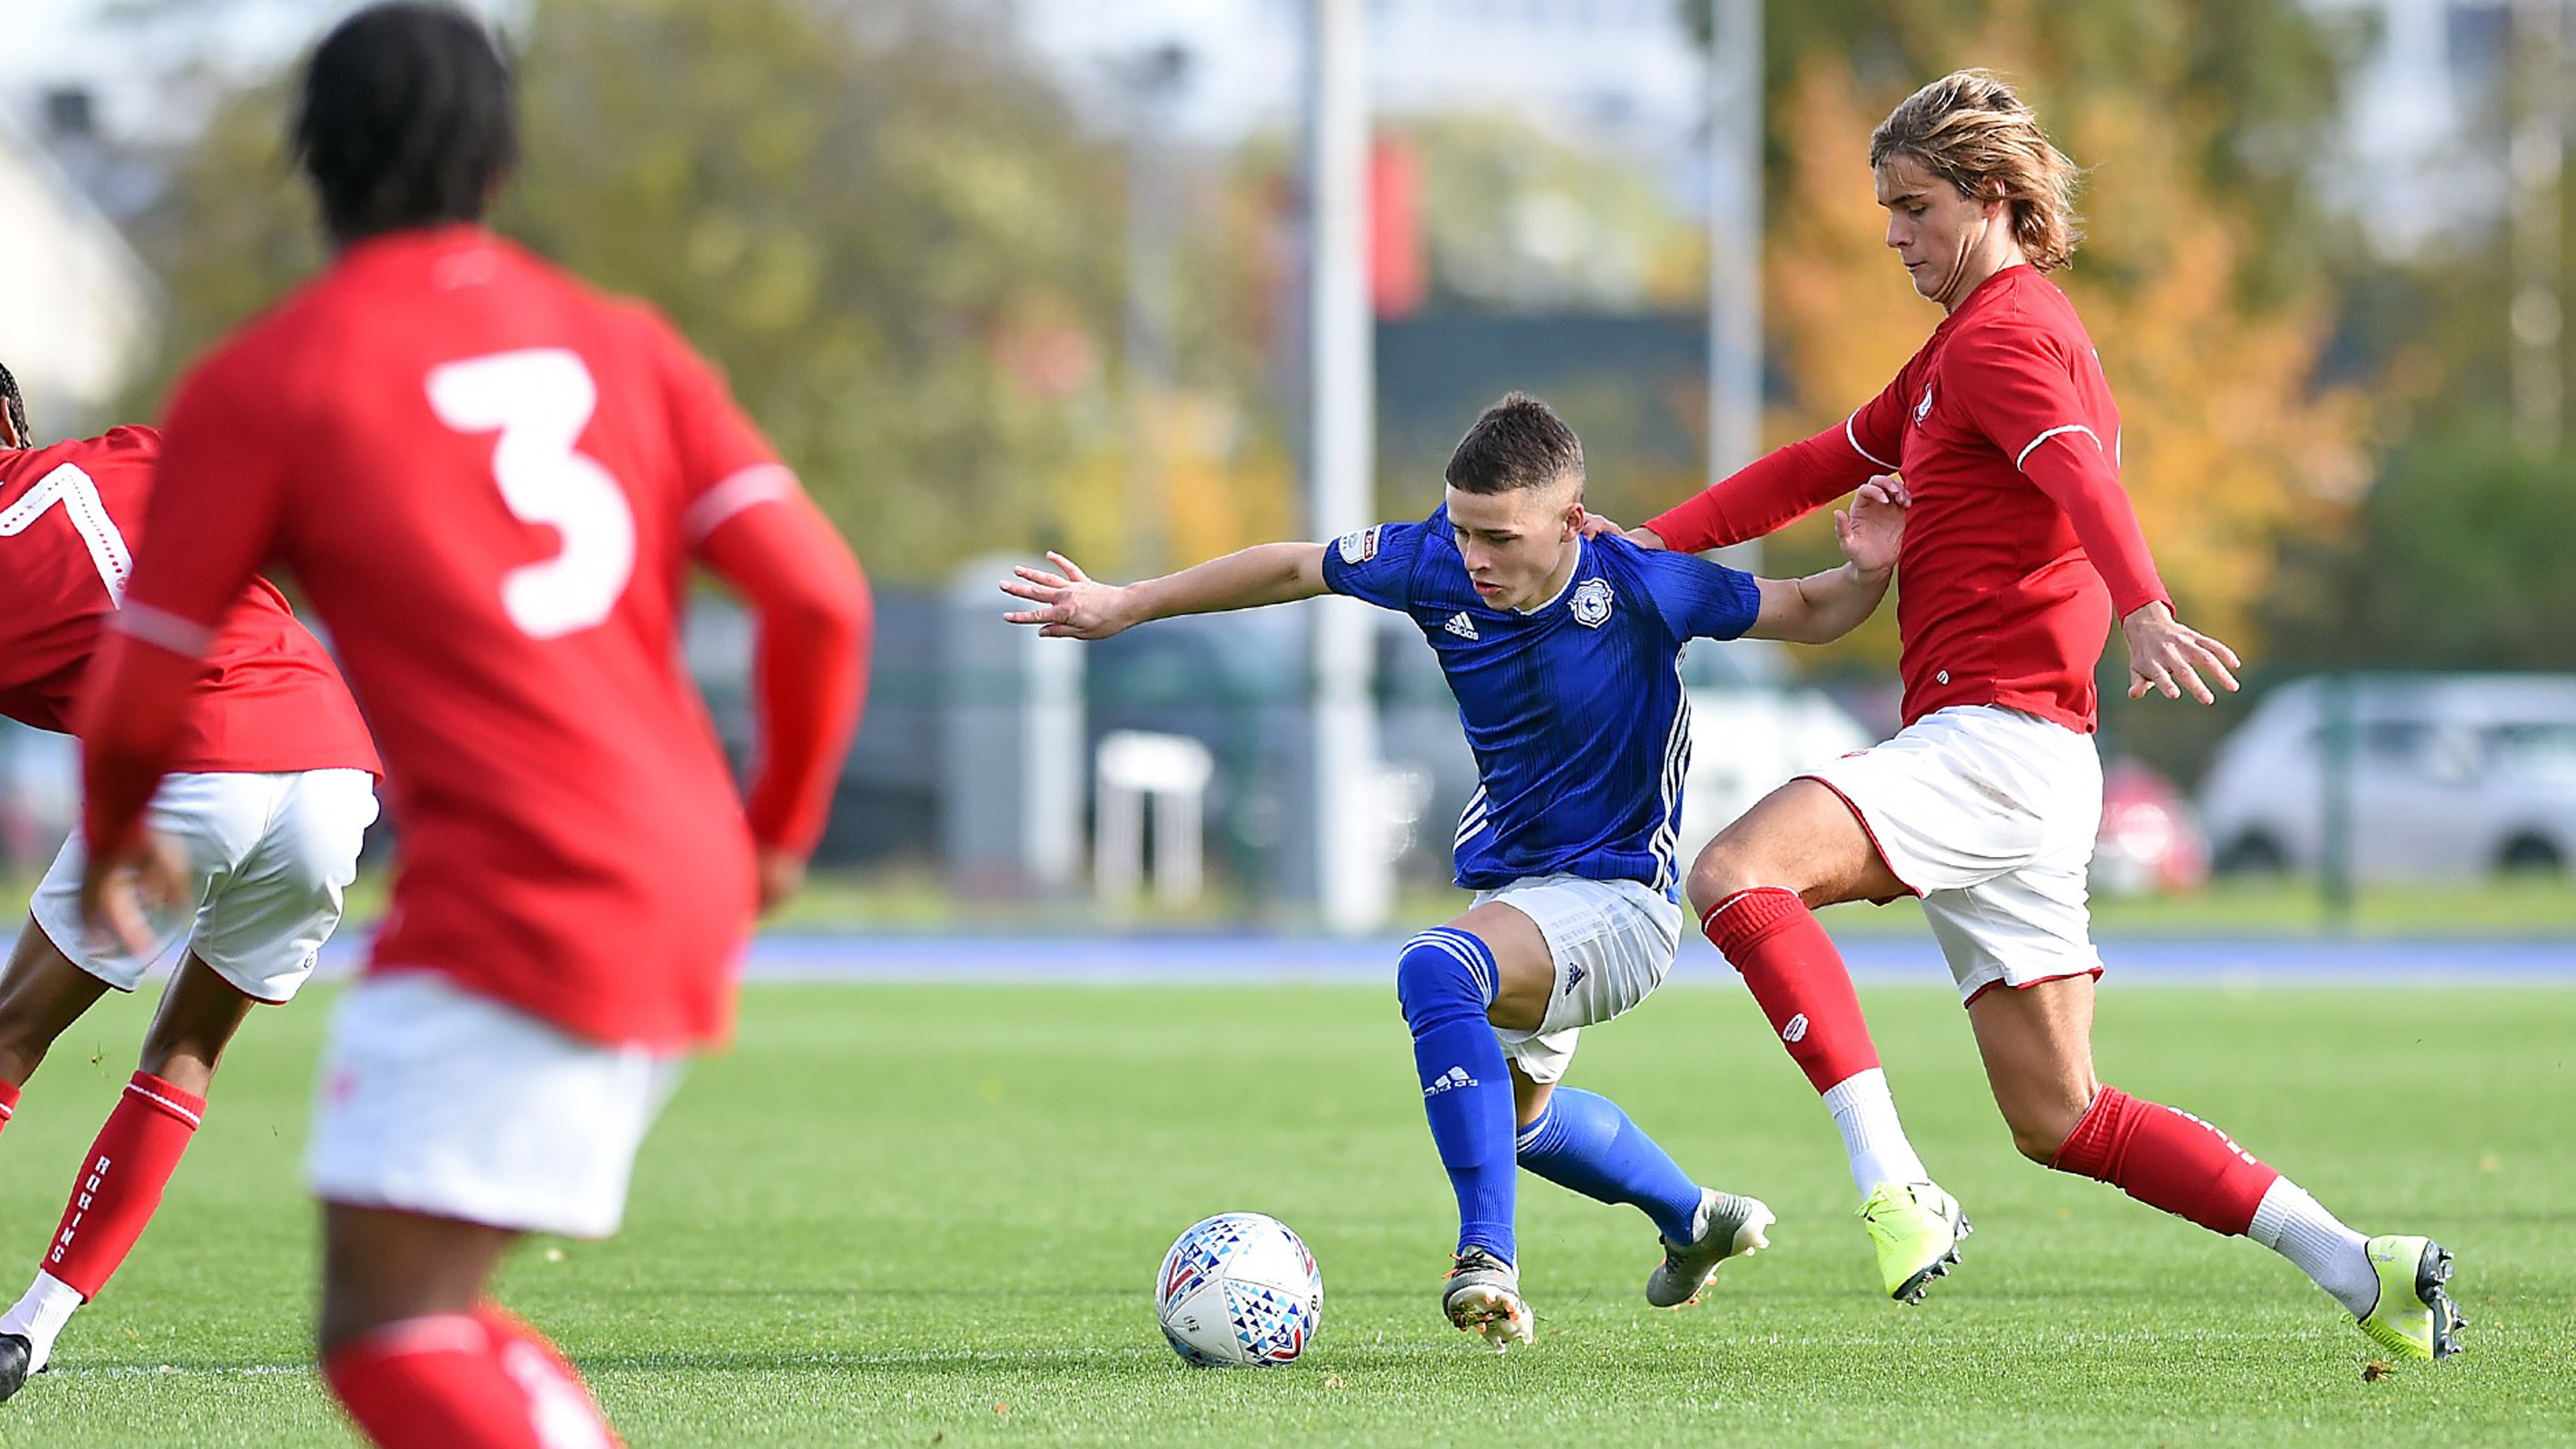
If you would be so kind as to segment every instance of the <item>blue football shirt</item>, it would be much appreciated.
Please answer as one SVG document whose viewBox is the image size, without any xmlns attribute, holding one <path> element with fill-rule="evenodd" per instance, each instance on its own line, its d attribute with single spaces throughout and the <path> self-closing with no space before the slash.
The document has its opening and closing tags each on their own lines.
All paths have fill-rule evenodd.
<svg viewBox="0 0 2576 1449">
<path fill-rule="evenodd" d="M 1479 785 L 1462 814 L 1455 843 L 1456 883 L 1476 891 L 1550 873 L 1641 882 L 1670 896 L 1677 886 L 1676 852 L 1690 742 L 1690 712 L 1677 667 L 1687 640 L 1740 638 L 1759 614 L 1759 591 L 1752 576 L 1686 554 L 1642 549 L 1614 535 L 1584 540 L 1576 567 L 1560 595 L 1527 612 L 1492 607 L 1472 587 L 1444 506 L 1419 523 L 1386 523 L 1342 537 L 1326 546 L 1323 577 L 1332 591 L 1410 615 L 1438 656 L 1478 766 Z"/>
</svg>

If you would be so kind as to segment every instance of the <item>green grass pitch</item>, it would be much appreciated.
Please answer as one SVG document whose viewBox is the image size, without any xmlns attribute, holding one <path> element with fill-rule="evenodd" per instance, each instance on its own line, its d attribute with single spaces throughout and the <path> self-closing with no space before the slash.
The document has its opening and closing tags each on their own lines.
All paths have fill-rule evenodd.
<svg viewBox="0 0 2576 1449">
<path fill-rule="evenodd" d="M 1402 1025 L 1384 988 L 758 986 L 747 994 L 738 1049 L 697 1066 L 644 1152 L 626 1232 L 609 1244 L 530 1243 L 505 1274 L 504 1297 L 558 1338 L 635 1445 L 1481 1444 L 2186 1445 L 2569 1444 L 2576 1426 L 2576 990 L 2119 989 L 2114 978 L 2098 1032 L 2105 1078 L 2210 1117 L 2366 1230 L 2430 1231 L 2458 1251 L 2469 1352 L 2367 1379 L 2368 1343 L 2284 1261 L 2017 1159 L 1992 1111 L 1955 1001 L 1934 987 L 1863 993 L 1917 1144 L 1978 1222 L 1962 1271 L 1911 1311 L 1879 1299 L 1831 1124 L 1738 989 L 1675 989 L 1589 1036 L 1570 1080 L 1612 1094 L 1704 1179 L 1763 1196 L 1782 1214 L 1773 1251 L 1726 1268 L 1702 1306 L 1668 1314 L 1642 1304 L 1654 1235 L 1643 1219 L 1523 1177 L 1523 1280 L 1540 1322 L 1537 1345 L 1497 1360 L 1445 1326 L 1435 1304 L 1453 1212 L 1420 1116 Z M 55 1370 L 0 1408 L 0 1445 L 288 1445 L 350 1442 L 306 1367 L 313 1237 L 295 1166 L 324 1001 L 258 1015 L 217 1084 L 209 1122 L 137 1256 L 64 1338 Z M 1161 1344 L 1147 1294 L 1169 1239 L 1200 1215 L 1237 1207 L 1278 1214 L 1309 1239 L 1327 1277 L 1324 1329 L 1302 1363 L 1275 1372 L 1188 1370 Z M 16 1292 L 53 1224 L 74 1160 L 127 1074 L 148 1002 L 113 1001 L 59 1044 L 0 1144 L 0 1290 Z"/>
</svg>

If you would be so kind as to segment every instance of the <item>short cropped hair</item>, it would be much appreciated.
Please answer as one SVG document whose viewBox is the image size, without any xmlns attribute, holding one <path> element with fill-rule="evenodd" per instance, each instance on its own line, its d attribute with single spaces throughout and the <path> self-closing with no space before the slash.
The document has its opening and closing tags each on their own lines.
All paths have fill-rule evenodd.
<svg viewBox="0 0 2576 1449">
<path fill-rule="evenodd" d="M 1873 171 L 1894 155 L 1910 156 L 1972 201 L 2007 200 L 2014 236 L 2032 266 L 2043 273 L 2066 264 L 2083 238 L 2073 201 L 2082 171 L 2046 137 L 2030 107 L 2002 80 L 1982 69 L 1957 71 L 1923 87 L 1896 107 L 1871 135 L 1869 157 Z"/>
<path fill-rule="evenodd" d="M 499 45 L 481 21 L 457 6 L 435 0 L 392 0 L 363 9 L 334 28 L 317 47 L 307 67 L 290 139 L 293 155 L 316 189 L 327 230 L 344 242 L 392 230 L 480 220 L 499 182 L 517 159 L 513 77 Z"/>
<path fill-rule="evenodd" d="M 1569 476 L 1579 484 L 1585 476 L 1580 439 L 1544 402 L 1515 390 L 1484 411 L 1456 447 L 1445 473 L 1447 484 L 1467 493 L 1486 494 L 1545 487 Z"/>
</svg>

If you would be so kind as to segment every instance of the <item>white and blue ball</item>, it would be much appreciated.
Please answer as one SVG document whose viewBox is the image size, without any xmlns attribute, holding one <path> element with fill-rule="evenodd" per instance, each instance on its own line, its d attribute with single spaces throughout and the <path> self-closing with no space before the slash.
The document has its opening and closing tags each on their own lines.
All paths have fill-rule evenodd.
<svg viewBox="0 0 2576 1449">
<path fill-rule="evenodd" d="M 1299 1358 L 1319 1326 L 1324 1295 L 1317 1262 L 1300 1238 L 1283 1223 L 1262 1214 L 1237 1212 L 1210 1217 L 1183 1232 L 1166 1255 L 1157 1282 L 1157 1312 L 1163 1332 L 1175 1351 L 1195 1366 L 1282 1366 Z"/>
</svg>

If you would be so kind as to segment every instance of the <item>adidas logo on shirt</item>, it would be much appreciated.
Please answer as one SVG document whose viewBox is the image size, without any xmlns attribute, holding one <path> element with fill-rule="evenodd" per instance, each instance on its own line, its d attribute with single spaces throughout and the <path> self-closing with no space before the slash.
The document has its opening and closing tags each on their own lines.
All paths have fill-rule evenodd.
<svg viewBox="0 0 2576 1449">
<path fill-rule="evenodd" d="M 1435 1079 L 1424 1088 L 1424 1095 L 1428 1097 L 1439 1093 L 1462 1088 L 1474 1087 L 1481 1084 L 1460 1066 L 1453 1066 L 1443 1075 Z"/>
<path fill-rule="evenodd" d="M 1471 619 L 1463 610 L 1452 615 L 1444 624 L 1445 631 L 1469 640 L 1477 640 L 1479 635 Z"/>
</svg>

